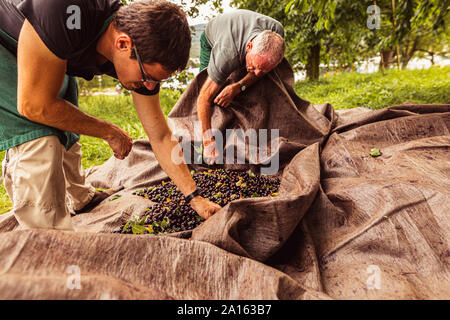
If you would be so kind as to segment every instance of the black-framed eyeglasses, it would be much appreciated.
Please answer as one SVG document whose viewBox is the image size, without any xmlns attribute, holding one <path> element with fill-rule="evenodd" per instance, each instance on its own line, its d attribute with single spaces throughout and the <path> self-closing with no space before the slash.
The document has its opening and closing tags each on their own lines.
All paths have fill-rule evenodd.
<svg viewBox="0 0 450 320">
<path fill-rule="evenodd" d="M 161 81 L 150 79 L 149 80 L 144 70 L 142 62 L 138 53 L 135 45 L 133 45 L 133 49 L 135 54 L 141 71 L 142 77 L 142 78 L 141 82 L 153 84 L 157 84 L 156 85 L 161 83 Z"/>
</svg>

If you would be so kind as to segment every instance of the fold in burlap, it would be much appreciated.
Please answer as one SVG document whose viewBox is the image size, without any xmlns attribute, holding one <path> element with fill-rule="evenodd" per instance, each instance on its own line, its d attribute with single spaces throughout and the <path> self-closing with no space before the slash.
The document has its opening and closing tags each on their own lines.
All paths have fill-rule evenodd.
<svg viewBox="0 0 450 320">
<path fill-rule="evenodd" d="M 399 105 L 376 111 L 360 108 L 337 112 L 328 104 L 314 106 L 296 96 L 293 90 L 293 75 L 288 63 L 284 63 L 243 94 L 238 95 L 230 108 L 213 107 L 212 126 L 223 132 L 228 128 L 279 129 L 278 146 L 271 152 L 279 157 L 280 192 L 278 197 L 245 199 L 233 201 L 193 231 L 169 236 L 146 236 L 111 234 L 134 214 L 142 214 L 152 201 L 130 194 L 135 190 L 159 183 L 167 177 L 158 164 L 149 144 L 144 140 L 136 141 L 129 157 L 122 161 L 112 158 L 102 165 L 88 170 L 88 180 L 98 187 L 125 186 L 120 198 L 112 201 L 106 200 L 92 211 L 72 218 L 78 232 L 62 232 L 50 230 L 15 231 L 17 224 L 11 213 L 0 216 L 0 255 L 2 263 L 0 277 L 0 298 L 9 299 L 337 299 L 450 299 L 449 247 L 450 177 L 449 145 L 450 105 Z M 185 130 L 192 132 L 196 114 L 196 98 L 207 73 L 203 71 L 194 80 L 178 102 L 167 119 L 173 131 Z M 266 164 L 259 162 L 251 164 L 226 164 L 225 168 L 258 170 Z M 79 268 L 81 288 L 77 289 L 70 285 L 74 275 L 66 268 L 74 265 Z M 381 149 L 382 156 L 374 158 L 368 154 L 373 147 Z M 241 75 L 237 72 L 229 81 L 235 81 Z M 202 169 L 203 165 L 190 165 L 194 169 Z M 225 147 L 234 143 L 226 140 Z"/>
</svg>

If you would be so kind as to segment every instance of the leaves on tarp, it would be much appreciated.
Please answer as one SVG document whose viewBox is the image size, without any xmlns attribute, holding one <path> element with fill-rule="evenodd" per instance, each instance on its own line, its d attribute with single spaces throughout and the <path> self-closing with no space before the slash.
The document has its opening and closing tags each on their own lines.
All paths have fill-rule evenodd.
<svg viewBox="0 0 450 320">
<path fill-rule="evenodd" d="M 113 201 L 121 197 L 121 195 L 113 195 L 109 200 L 109 201 Z"/>
<path fill-rule="evenodd" d="M 377 148 L 372 148 L 370 151 L 369 155 L 373 157 L 376 157 L 381 156 L 381 151 Z"/>
</svg>

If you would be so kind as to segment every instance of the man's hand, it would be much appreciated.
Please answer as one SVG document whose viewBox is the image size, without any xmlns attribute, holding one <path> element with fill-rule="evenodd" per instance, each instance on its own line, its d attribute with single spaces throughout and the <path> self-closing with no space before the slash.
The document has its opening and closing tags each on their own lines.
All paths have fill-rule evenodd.
<svg viewBox="0 0 450 320">
<path fill-rule="evenodd" d="M 133 142 L 132 138 L 129 136 L 127 132 L 123 130 L 119 127 L 113 124 L 112 126 L 111 134 L 105 137 L 105 139 L 108 143 L 113 151 L 115 157 L 121 160 L 128 156 L 128 155 L 131 150 Z"/>
<path fill-rule="evenodd" d="M 219 157 L 219 152 L 217 149 L 217 147 L 214 139 L 210 139 L 212 140 L 204 140 L 203 143 L 203 156 L 207 164 L 212 165 L 218 163 Z"/>
<path fill-rule="evenodd" d="M 214 101 L 214 103 L 219 105 L 220 106 L 224 107 L 228 107 L 235 96 L 237 96 L 241 91 L 239 83 L 234 83 L 225 87 L 217 96 Z"/>
<path fill-rule="evenodd" d="M 200 196 L 196 196 L 198 197 L 193 198 L 190 203 L 191 206 L 202 218 L 207 219 L 210 217 L 222 208 L 222 207 L 217 204 L 206 199 Z"/>
</svg>

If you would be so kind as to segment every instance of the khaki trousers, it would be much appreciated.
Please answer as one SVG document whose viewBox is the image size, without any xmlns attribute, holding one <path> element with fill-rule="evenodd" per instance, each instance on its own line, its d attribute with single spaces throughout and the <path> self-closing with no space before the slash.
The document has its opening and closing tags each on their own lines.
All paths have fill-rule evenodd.
<svg viewBox="0 0 450 320">
<path fill-rule="evenodd" d="M 19 145 L 8 150 L 2 164 L 2 176 L 5 188 L 12 203 L 14 216 L 18 221 L 21 229 L 43 228 L 47 229 L 74 230 L 71 222 L 70 209 L 78 210 L 84 207 L 92 198 L 95 192 L 95 187 L 85 184 L 85 176 L 81 164 L 81 146 L 78 142 L 67 152 L 56 136 L 52 135 L 36 139 Z"/>
</svg>

